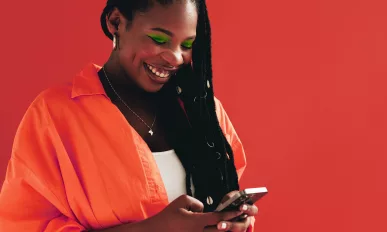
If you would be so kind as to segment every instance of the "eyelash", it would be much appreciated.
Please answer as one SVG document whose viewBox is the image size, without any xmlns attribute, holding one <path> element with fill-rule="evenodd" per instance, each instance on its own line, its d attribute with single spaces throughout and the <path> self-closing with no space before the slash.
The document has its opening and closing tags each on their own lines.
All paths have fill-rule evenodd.
<svg viewBox="0 0 387 232">
<path fill-rule="evenodd" d="M 157 45 L 163 45 L 167 42 L 160 42 L 155 39 L 151 37 L 148 37 Z M 188 50 L 192 49 L 192 45 L 191 47 L 187 47 L 182 45 L 181 47 L 186 50 Z"/>
</svg>

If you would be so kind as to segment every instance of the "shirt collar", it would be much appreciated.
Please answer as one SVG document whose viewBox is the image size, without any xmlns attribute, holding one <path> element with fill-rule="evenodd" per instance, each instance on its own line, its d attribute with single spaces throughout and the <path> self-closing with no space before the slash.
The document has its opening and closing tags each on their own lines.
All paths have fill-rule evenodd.
<svg viewBox="0 0 387 232">
<path fill-rule="evenodd" d="M 99 78 L 98 73 L 102 67 L 92 63 L 90 63 L 74 77 L 73 82 L 71 97 L 72 98 L 76 98 L 80 96 L 101 95 L 107 96 L 102 84 Z"/>
</svg>

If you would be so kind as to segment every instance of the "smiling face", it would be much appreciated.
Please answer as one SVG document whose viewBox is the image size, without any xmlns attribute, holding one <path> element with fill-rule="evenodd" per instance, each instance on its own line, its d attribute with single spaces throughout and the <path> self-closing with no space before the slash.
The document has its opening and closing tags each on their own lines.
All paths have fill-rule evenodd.
<svg viewBox="0 0 387 232">
<path fill-rule="evenodd" d="M 109 30 L 112 34 L 117 33 L 119 36 L 118 50 L 114 51 L 122 69 L 129 78 L 141 88 L 148 92 L 157 92 L 168 82 L 171 76 L 175 72 L 184 64 L 190 64 L 192 59 L 192 45 L 195 39 L 196 34 L 197 16 L 197 9 L 194 3 L 190 1 L 178 1 L 164 7 L 156 2 L 147 12 L 137 12 L 131 22 L 127 21 L 117 9 L 111 14 L 110 18 L 117 16 L 119 20 L 118 30 Z"/>
</svg>

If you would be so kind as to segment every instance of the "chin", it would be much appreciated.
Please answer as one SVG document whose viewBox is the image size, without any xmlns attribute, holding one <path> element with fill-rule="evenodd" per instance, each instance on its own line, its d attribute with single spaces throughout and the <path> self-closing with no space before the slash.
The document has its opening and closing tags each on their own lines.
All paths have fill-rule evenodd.
<svg viewBox="0 0 387 232">
<path fill-rule="evenodd" d="M 164 84 L 160 85 L 162 84 L 158 85 L 144 85 L 140 87 L 146 92 L 151 93 L 156 93 L 160 91 L 164 86 Z"/>
</svg>

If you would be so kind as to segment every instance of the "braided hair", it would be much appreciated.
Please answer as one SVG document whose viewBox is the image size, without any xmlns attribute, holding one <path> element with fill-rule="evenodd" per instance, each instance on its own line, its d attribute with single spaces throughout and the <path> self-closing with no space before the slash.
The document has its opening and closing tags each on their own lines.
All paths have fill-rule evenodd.
<svg viewBox="0 0 387 232">
<path fill-rule="evenodd" d="M 211 39 L 211 31 L 208 13 L 205 0 L 188 0 L 195 4 L 198 14 L 196 37 L 192 50 L 192 65 L 184 65 L 159 93 L 163 97 L 162 108 L 171 114 L 160 118 L 168 130 L 172 132 L 168 139 L 175 151 L 186 171 L 186 186 L 187 194 L 196 198 L 203 203 L 205 212 L 213 211 L 220 202 L 224 195 L 234 190 L 239 190 L 238 178 L 234 162 L 233 152 L 221 128 L 216 114 L 215 101 L 212 80 Z M 108 38 L 113 38 L 107 27 L 106 16 L 110 14 L 114 8 L 118 9 L 130 23 L 136 12 L 144 12 L 150 9 L 155 2 L 165 6 L 178 0 L 108 0 L 100 18 L 103 31 Z M 191 188 L 191 177 L 194 187 L 194 192 Z M 182 90 L 177 92 L 176 87 Z M 183 109 L 180 103 L 184 105 Z"/>
</svg>

